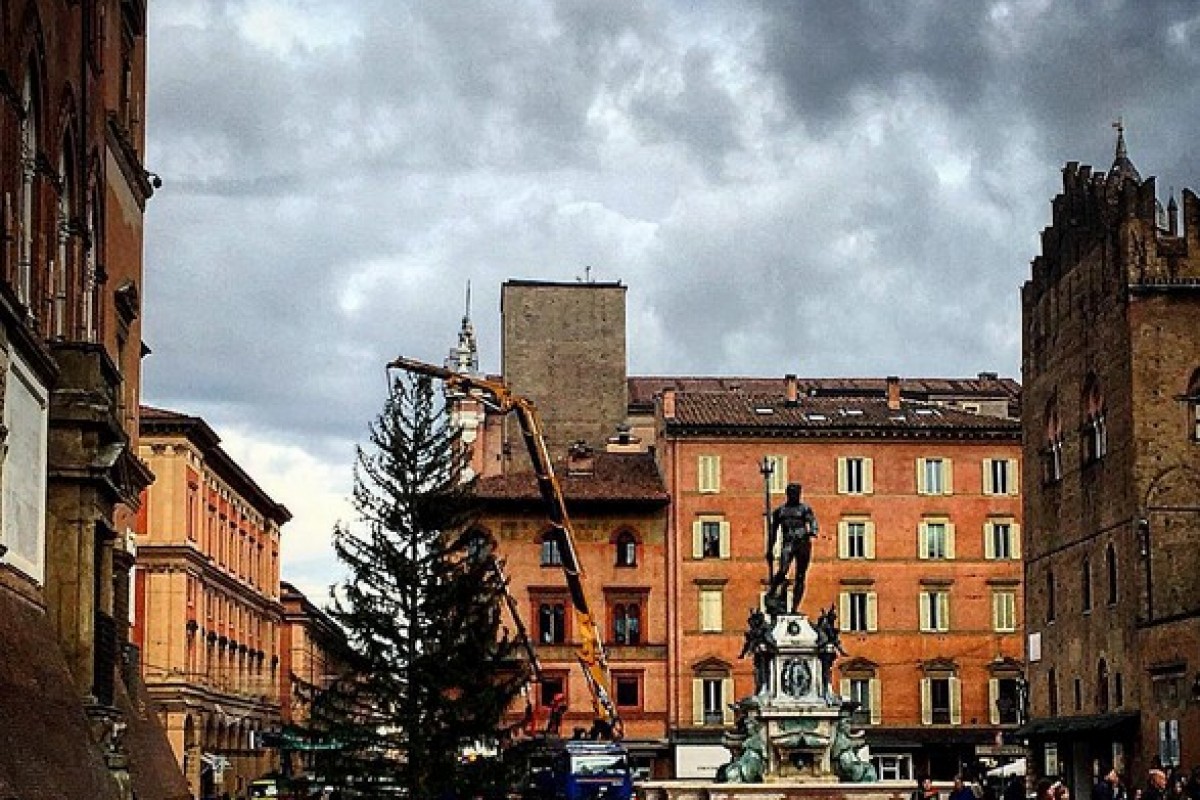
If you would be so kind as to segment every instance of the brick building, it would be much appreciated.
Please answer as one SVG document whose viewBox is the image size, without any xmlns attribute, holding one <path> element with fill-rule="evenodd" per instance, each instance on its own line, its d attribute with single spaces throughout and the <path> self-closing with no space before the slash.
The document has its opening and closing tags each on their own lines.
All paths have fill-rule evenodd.
<svg viewBox="0 0 1200 800">
<path fill-rule="evenodd" d="M 1022 663 L 1018 473 L 1020 433 L 1016 419 L 965 412 L 950 405 L 905 397 L 899 379 L 888 380 L 885 391 L 853 390 L 865 382 L 805 381 L 790 377 L 780 380 L 678 381 L 683 385 L 709 385 L 709 391 L 679 390 L 656 378 L 659 415 L 658 456 L 672 496 L 668 553 L 670 720 L 680 760 L 702 775 L 726 757 L 717 747 L 729 719 L 728 703 L 753 692 L 752 664 L 739 658 L 749 610 L 760 608 L 767 584 L 765 508 L 779 506 L 787 483 L 799 482 L 820 523 L 801 611 L 814 620 L 823 608 L 836 607 L 847 656 L 838 661 L 835 689 L 861 704 L 858 718 L 881 776 L 908 779 L 921 772 L 945 779 L 979 761 L 976 748 L 1017 727 Z M 964 402 L 988 402 L 1007 410 L 1011 384 L 987 376 L 981 381 L 923 381 Z"/>
<path fill-rule="evenodd" d="M 143 674 L 151 696 L 163 717 L 173 750 L 197 798 L 225 792 L 241 794 L 250 780 L 275 767 L 273 753 L 253 747 L 252 734 L 280 728 L 280 632 L 283 616 L 279 580 L 281 527 L 292 517 L 285 507 L 272 500 L 222 448 L 217 435 L 201 418 L 144 406 L 141 412 L 141 455 L 158 476 L 147 494 L 139 520 L 134 639 L 142 651 Z"/>
<path fill-rule="evenodd" d="M 1182 225 L 1174 196 L 1164 210 L 1157 198 L 1154 178 L 1143 180 L 1127 155 L 1123 134 L 1119 130 L 1115 160 L 1107 174 L 1072 162 L 1063 169 L 1063 192 L 1053 199 L 1053 217 L 1022 293 L 1023 324 L 1025 549 L 1032 721 L 1027 729 L 1038 774 L 1063 776 L 1079 793 L 1103 765 L 1114 764 L 1141 786 L 1146 768 L 1156 761 L 1189 765 L 1200 762 L 1200 509 L 1200 201 L 1191 190 L 1182 192 Z"/>
<path fill-rule="evenodd" d="M 0 4 L 0 362 L 0 395 L 3 405 L 0 456 L 0 616 L 5 664 L 0 670 L 0 788 L 24 798 L 59 797 L 186 796 L 186 788 L 153 715 L 147 714 L 137 674 L 137 652 L 128 646 L 128 581 L 134 558 L 132 524 L 140 493 L 153 477 L 135 455 L 141 355 L 142 215 L 153 188 L 144 166 L 145 0 L 29 0 Z"/>
<path fill-rule="evenodd" d="M 614 539 L 627 515 L 628 500 L 605 507 L 579 501 L 599 474 L 599 465 L 627 471 L 626 492 L 643 463 L 625 456 L 623 462 L 596 457 L 597 476 L 566 479 L 592 606 L 601 606 L 608 642 L 620 637 L 612 616 L 629 607 L 627 588 L 637 586 L 647 598 L 642 760 L 656 775 L 708 776 L 729 757 L 719 742 L 728 702 L 751 691 L 751 664 L 738 658 L 748 609 L 758 606 L 765 579 L 762 480 L 757 468 L 764 455 L 780 464 L 772 501 L 778 504 L 787 474 L 804 482 L 825 528 L 812 570 L 806 612 L 835 603 L 858 629 L 844 637 L 852 656 L 842 662 L 838 688 L 863 702 L 862 720 L 880 764 L 892 776 L 910 777 L 923 767 L 948 778 L 999 733 L 1016 729 L 1022 669 L 1018 385 L 990 373 L 966 380 L 629 377 L 624 374 L 624 328 L 614 328 L 620 285 L 505 283 L 506 316 L 520 308 L 521 328 L 506 323 L 503 370 L 507 382 L 511 353 L 522 353 L 515 368 L 550 426 L 591 414 L 587 431 L 550 435 L 561 447 L 570 440 L 600 441 L 600 446 L 640 452 L 665 495 L 653 525 L 662 526 L 662 542 L 631 531 L 639 548 L 637 579 L 614 565 L 621 552 Z M 531 477 L 522 478 L 523 446 L 472 397 L 455 398 L 488 505 L 484 523 L 508 561 L 512 587 L 537 635 L 544 635 L 541 613 L 564 587 L 540 546 L 546 523 Z M 570 673 L 569 650 L 537 644 L 541 658 Z M 857 463 L 858 491 L 839 491 L 838 470 Z M 572 685 L 572 709 L 587 708 L 583 686 Z M 701 457 L 718 490 L 700 489 Z M 453 367 L 478 362 L 456 350 Z M 605 311 L 583 312 L 589 296 Z M 605 354 L 595 376 L 587 359 Z M 512 516 L 518 496 L 526 506 L 519 518 Z M 571 326 L 565 346 L 554 331 Z"/>
</svg>

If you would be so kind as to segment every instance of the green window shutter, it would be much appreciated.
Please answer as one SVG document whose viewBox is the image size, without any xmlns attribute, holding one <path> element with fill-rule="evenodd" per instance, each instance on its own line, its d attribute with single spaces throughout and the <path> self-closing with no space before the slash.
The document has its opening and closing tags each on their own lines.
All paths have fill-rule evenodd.
<svg viewBox="0 0 1200 800">
<path fill-rule="evenodd" d="M 863 458 L 863 488 L 865 494 L 873 494 L 873 458 Z"/>
<path fill-rule="evenodd" d="M 1008 494 L 1015 496 L 1019 494 L 1019 461 L 1016 459 L 1008 459 L 1008 473 L 1009 477 Z"/>
<path fill-rule="evenodd" d="M 693 725 L 700 726 L 704 724 L 704 681 L 700 678 L 693 678 L 692 683 L 693 707 Z"/>
<path fill-rule="evenodd" d="M 1019 523 L 1014 522 L 1010 524 L 1011 550 L 1014 560 L 1020 560 L 1021 556 L 1021 532 Z"/>
<path fill-rule="evenodd" d="M 732 677 L 722 678 L 722 716 L 723 724 L 728 726 L 734 724 L 734 713 L 731 706 L 734 699 L 734 681 Z"/>
<path fill-rule="evenodd" d="M 928 494 L 925 476 L 925 469 L 926 459 L 922 458 L 916 458 L 917 490 L 917 494 Z"/>
<path fill-rule="evenodd" d="M 995 725 L 1000 724 L 1000 713 L 998 705 L 999 693 L 999 680 L 995 678 L 990 678 L 988 684 L 988 703 L 990 724 Z"/>
<path fill-rule="evenodd" d="M 954 494 L 953 481 L 954 474 L 953 467 L 953 461 L 949 458 L 942 458 L 942 465 L 943 487 L 943 494 L 950 495 Z"/>
<path fill-rule="evenodd" d="M 960 725 L 962 721 L 962 711 L 961 682 L 959 678 L 952 676 L 949 680 L 951 709 L 950 707 L 950 722 L 954 725 Z"/>
<path fill-rule="evenodd" d="M 872 724 L 880 724 L 882 720 L 881 687 L 880 679 L 872 677 L 869 681 L 868 685 L 870 705 L 870 720 Z"/>
<path fill-rule="evenodd" d="M 837 492 L 840 494 L 846 494 L 848 491 L 848 459 L 845 457 L 837 457 Z"/>
<path fill-rule="evenodd" d="M 992 602 L 992 631 L 1000 631 L 1002 627 L 1002 598 L 1001 593 L 997 591 L 993 591 L 991 596 Z"/>
<path fill-rule="evenodd" d="M 719 543 L 720 557 L 726 559 L 730 558 L 730 523 L 726 520 L 720 521 L 720 538 Z"/>
<path fill-rule="evenodd" d="M 850 593 L 847 591 L 841 591 L 838 596 L 839 600 L 839 620 L 842 626 L 848 625 L 850 616 Z"/>
<path fill-rule="evenodd" d="M 849 556 L 849 543 L 848 539 L 849 529 L 849 525 L 847 521 L 843 520 L 839 520 L 838 525 L 838 559 L 847 559 Z"/>
<path fill-rule="evenodd" d="M 919 630 L 927 632 L 931 630 L 930 607 L 930 593 L 922 591 L 918 593 L 919 613 Z"/>
<path fill-rule="evenodd" d="M 995 491 L 992 468 L 993 459 L 984 458 L 981 463 L 982 473 L 982 493 L 985 495 L 993 495 Z"/>
<path fill-rule="evenodd" d="M 938 591 L 936 595 L 938 610 L 939 631 L 950 631 L 950 602 L 949 592 L 945 591 Z"/>
<path fill-rule="evenodd" d="M 692 554 L 694 559 L 701 559 L 703 556 L 703 520 L 696 520 L 693 524 L 693 545 Z"/>
<path fill-rule="evenodd" d="M 867 629 L 872 632 L 877 631 L 878 627 L 878 619 L 877 621 L 878 607 L 877 594 L 874 590 L 867 593 Z"/>
<path fill-rule="evenodd" d="M 924 725 L 932 725 L 931 683 L 929 678 L 922 678 L 920 684 L 921 723 Z"/>
<path fill-rule="evenodd" d="M 866 559 L 875 559 L 876 532 L 875 525 L 873 521 L 868 520 L 865 524 L 865 537 L 866 541 L 865 552 Z"/>
<path fill-rule="evenodd" d="M 945 523 L 946 547 L 946 559 L 955 559 L 956 549 L 955 544 L 956 540 L 955 531 L 955 525 L 950 522 Z"/>
<path fill-rule="evenodd" d="M 989 521 L 985 521 L 983 526 L 984 546 L 984 551 L 985 559 L 992 560 L 996 558 L 996 554 L 994 538 L 994 529 L 993 524 Z"/>
<path fill-rule="evenodd" d="M 918 559 L 928 559 L 929 547 L 929 530 L 926 522 L 920 522 L 918 530 Z"/>
</svg>

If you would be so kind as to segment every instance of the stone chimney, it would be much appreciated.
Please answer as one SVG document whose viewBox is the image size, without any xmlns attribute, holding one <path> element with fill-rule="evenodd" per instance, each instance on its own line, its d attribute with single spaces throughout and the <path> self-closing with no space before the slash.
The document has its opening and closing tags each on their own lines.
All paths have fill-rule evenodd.
<svg viewBox="0 0 1200 800">
<path fill-rule="evenodd" d="M 887 384 L 887 404 L 889 409 L 894 410 L 899 410 L 901 406 L 900 378 L 897 376 L 888 376 L 886 380 Z"/>
<path fill-rule="evenodd" d="M 669 420 L 673 420 L 676 415 L 676 393 L 674 389 L 665 389 L 662 394 L 662 407 L 663 417 Z"/>
<path fill-rule="evenodd" d="M 787 374 L 785 377 L 785 401 L 787 406 L 793 407 L 797 405 L 799 401 L 798 392 L 798 382 L 796 374 Z"/>
<path fill-rule="evenodd" d="M 643 451 L 641 437 L 634 434 L 628 424 L 623 423 L 618 426 L 616 435 L 608 438 L 606 445 L 606 451 L 610 453 L 635 453 Z"/>
</svg>

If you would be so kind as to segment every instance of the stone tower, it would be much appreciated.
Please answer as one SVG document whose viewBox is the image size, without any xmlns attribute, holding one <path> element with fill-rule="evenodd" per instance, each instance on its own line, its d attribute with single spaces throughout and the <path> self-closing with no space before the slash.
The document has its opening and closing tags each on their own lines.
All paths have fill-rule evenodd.
<svg viewBox="0 0 1200 800">
<path fill-rule="evenodd" d="M 600 451 L 626 417 L 627 403 L 625 309 L 626 287 L 618 282 L 548 282 L 509 280 L 502 285 L 502 376 L 512 390 L 535 401 L 544 422 L 548 447 L 554 457 L 566 453 L 568 446 L 580 440 Z M 516 464 L 526 464 L 519 442 L 512 442 Z"/>
<path fill-rule="evenodd" d="M 1119 124 L 1115 160 L 1106 174 L 1071 161 L 1063 170 L 1063 191 L 1053 201 L 1053 222 L 1042 234 L 1042 250 L 1022 291 L 1023 349 L 1024 532 L 1032 753 L 1038 774 L 1063 776 L 1078 791 L 1087 789 L 1096 764 L 1115 764 L 1136 776 L 1167 748 L 1176 730 L 1184 741 L 1200 742 L 1200 709 L 1192 699 L 1193 683 L 1200 695 L 1200 423 L 1200 202 L 1189 189 L 1182 192 L 1182 229 L 1174 197 L 1162 208 L 1153 178 L 1143 180 L 1129 158 Z"/>
</svg>

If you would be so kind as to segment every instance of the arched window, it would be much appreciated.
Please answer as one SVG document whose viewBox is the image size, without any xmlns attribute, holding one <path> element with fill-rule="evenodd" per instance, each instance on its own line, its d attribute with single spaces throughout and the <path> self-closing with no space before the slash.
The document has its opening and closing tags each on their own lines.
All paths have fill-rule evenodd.
<svg viewBox="0 0 1200 800">
<path fill-rule="evenodd" d="M 1060 481 L 1063 476 L 1063 460 L 1062 455 L 1063 443 L 1062 428 L 1057 406 L 1057 397 L 1055 394 L 1048 402 L 1044 413 L 1045 425 L 1044 480 L 1049 483 Z"/>
<path fill-rule="evenodd" d="M 561 542 L 558 535 L 555 531 L 551 531 L 544 534 L 541 539 L 541 558 L 540 562 L 542 566 L 562 566 Z"/>
<path fill-rule="evenodd" d="M 619 567 L 635 567 L 637 564 L 637 540 L 633 533 L 626 531 L 621 531 L 616 538 L 616 542 L 615 565 Z"/>
<path fill-rule="evenodd" d="M 1081 598 L 1082 610 L 1085 612 L 1090 612 L 1092 608 L 1092 588 L 1090 564 L 1090 559 L 1085 556 L 1082 562 L 1081 579 Z"/>
<path fill-rule="evenodd" d="M 1082 399 L 1083 423 L 1082 431 L 1084 463 L 1093 463 L 1102 459 L 1107 455 L 1108 449 L 1105 401 L 1097 378 L 1094 373 L 1089 373 L 1085 381 Z"/>
<path fill-rule="evenodd" d="M 1109 543 L 1106 549 L 1107 596 L 1107 601 L 1109 605 L 1115 605 L 1118 601 L 1118 575 L 1115 548 L 1113 544 Z"/>
<path fill-rule="evenodd" d="M 60 339 L 67 337 L 70 332 L 68 316 L 68 304 L 70 277 L 75 271 L 74 243 L 75 221 L 77 211 L 75 194 L 76 176 L 73 140 L 69 133 L 63 137 L 58 166 L 58 171 L 60 186 L 55 224 L 55 255 L 49 260 L 47 286 L 48 332 L 51 338 Z"/>
<path fill-rule="evenodd" d="M 1109 695 L 1109 669 L 1106 659 L 1102 658 L 1098 662 L 1097 673 L 1096 704 L 1098 713 L 1106 713 L 1109 711 L 1110 700 Z"/>
<path fill-rule="evenodd" d="M 1053 622 L 1056 618 L 1055 595 L 1055 582 L 1052 570 L 1047 570 L 1046 577 L 1046 622 Z"/>
<path fill-rule="evenodd" d="M 41 128 L 40 89 L 36 71 L 36 63 L 31 59 L 27 66 L 21 96 L 20 148 L 21 178 L 18 202 L 17 261 L 15 288 L 19 301 L 28 306 L 32 304 L 35 231 L 39 223 L 36 198 L 37 186 L 37 161 L 39 150 L 39 132 Z"/>
<path fill-rule="evenodd" d="M 102 230 L 100 215 L 102 206 L 97 192 L 91 191 L 89 207 L 85 212 L 86 226 L 84 243 L 86 251 L 82 280 L 81 307 L 80 316 L 81 337 L 83 341 L 96 342 L 100 337 L 97 309 L 99 305 L 98 259 L 97 254 L 101 248 L 100 234 Z"/>
</svg>

